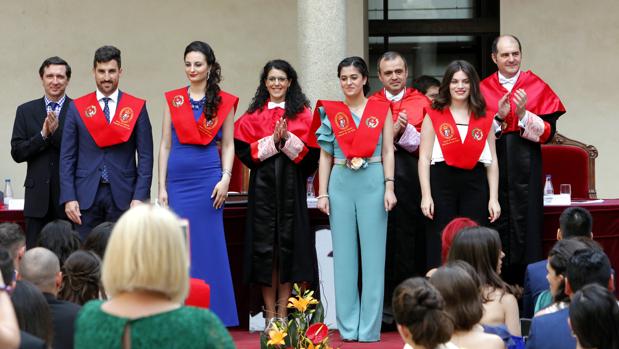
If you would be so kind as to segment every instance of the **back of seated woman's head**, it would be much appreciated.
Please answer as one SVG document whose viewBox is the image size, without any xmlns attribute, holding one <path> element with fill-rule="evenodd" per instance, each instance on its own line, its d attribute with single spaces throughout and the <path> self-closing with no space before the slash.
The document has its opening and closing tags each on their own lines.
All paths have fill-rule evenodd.
<svg viewBox="0 0 619 349">
<path fill-rule="evenodd" d="M 103 259 L 102 277 L 103 285 L 108 296 L 112 298 L 119 293 L 137 291 L 151 291 L 160 293 L 172 301 L 182 303 L 187 295 L 189 282 L 189 263 L 187 245 L 183 235 L 178 217 L 166 208 L 143 204 L 132 208 L 123 214 L 114 227 Z"/>
<path fill-rule="evenodd" d="M 499 275 L 499 265 L 501 254 L 501 243 L 499 235 L 497 231 L 486 227 L 479 226 L 466 228 L 459 232 L 453 240 L 447 257 L 448 262 L 459 260 L 465 261 L 471 265 L 477 274 L 482 285 L 507 292 L 513 293 L 517 292 L 504 282 Z"/>
<path fill-rule="evenodd" d="M 112 231 L 114 226 L 114 222 L 103 222 L 92 229 L 92 230 L 84 242 L 82 249 L 92 251 L 97 254 L 102 260 Z"/>
<path fill-rule="evenodd" d="M 570 325 L 581 347 L 586 348 L 609 349 L 615 349 L 619 348 L 619 308 L 617 301 L 613 295 L 608 289 L 596 284 L 590 284 L 585 286 L 573 295 L 569 309 Z"/>
<path fill-rule="evenodd" d="M 61 267 L 70 254 L 79 249 L 81 243 L 78 234 L 73 229 L 70 223 L 65 220 L 57 219 L 45 225 L 41 231 L 38 241 L 38 246 L 46 248 L 56 254 L 60 262 Z"/>
<path fill-rule="evenodd" d="M 442 232 L 442 238 L 441 236 L 442 244 L 441 255 L 443 265 L 447 260 L 447 256 L 454 238 L 457 234 L 465 228 L 479 226 L 476 222 L 469 218 L 465 217 L 456 217 L 446 225 Z"/>
<path fill-rule="evenodd" d="M 405 327 L 410 333 L 413 342 L 426 348 L 434 348 L 442 343 L 448 342 L 451 337 L 453 330 L 451 319 L 444 310 L 444 301 L 440 294 L 426 279 L 417 277 L 408 279 L 397 286 L 393 294 L 392 303 L 395 319 L 398 325 Z"/>
<path fill-rule="evenodd" d="M 437 269 L 430 279 L 430 283 L 435 286 L 442 296 L 445 301 L 445 308 L 452 318 L 454 323 L 455 330 L 468 331 L 472 329 L 481 319 L 483 315 L 483 307 L 479 281 L 472 267 L 465 262 L 461 261 L 457 261 L 446 265 Z"/>
<path fill-rule="evenodd" d="M 575 239 L 564 239 L 556 242 L 549 253 L 548 259 L 548 263 L 554 272 L 556 276 L 561 276 L 562 278 L 557 291 L 553 298 L 554 302 L 560 302 L 569 301 L 569 298 L 565 291 L 565 281 L 566 269 L 570 258 L 577 250 L 589 248 L 588 246 L 582 242 Z"/>
<path fill-rule="evenodd" d="M 103 294 L 101 282 L 101 261 L 97 255 L 91 251 L 78 250 L 68 257 L 63 267 L 62 282 L 58 298 L 82 305 L 91 300 L 97 299 Z"/>
<path fill-rule="evenodd" d="M 27 332 L 44 340 L 48 345 L 52 343 L 53 332 L 52 331 L 52 318 L 48 303 L 40 290 L 35 285 L 28 281 L 24 280 L 17 280 L 15 288 L 11 295 L 11 299 L 14 307 L 20 330 Z"/>
</svg>

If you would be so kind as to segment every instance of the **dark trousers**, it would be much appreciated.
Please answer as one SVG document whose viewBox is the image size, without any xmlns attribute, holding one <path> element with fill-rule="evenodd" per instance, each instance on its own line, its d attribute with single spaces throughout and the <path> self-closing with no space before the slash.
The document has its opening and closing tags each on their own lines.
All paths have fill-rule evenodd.
<svg viewBox="0 0 619 349">
<path fill-rule="evenodd" d="M 434 229 L 432 229 L 428 238 L 428 263 L 432 266 L 440 266 L 441 238 L 441 232 L 450 221 L 457 217 L 467 217 L 484 226 L 488 225 L 488 209 L 489 191 L 486 170 L 483 164 L 479 163 L 471 170 L 462 169 L 450 166 L 443 162 L 438 162 L 430 167 L 430 175 L 431 189 L 434 206 Z"/>
<path fill-rule="evenodd" d="M 27 216 L 25 217 L 26 235 L 26 248 L 28 249 L 36 247 L 38 244 L 38 239 L 41 231 L 44 226 L 48 223 L 53 221 L 57 219 L 62 219 L 67 220 L 66 214 L 64 212 L 64 206 L 58 204 L 57 200 L 53 202 L 50 197 L 50 202 L 48 206 L 49 207 L 47 213 L 42 217 L 31 217 Z"/>
<path fill-rule="evenodd" d="M 80 236 L 82 243 L 87 237 L 93 228 L 99 224 L 105 222 L 116 222 L 120 216 L 125 212 L 118 208 L 114 203 L 111 191 L 110 184 L 100 183 L 93 203 L 91 207 L 85 210 L 81 210 L 81 225 L 76 225 L 76 229 Z"/>
</svg>

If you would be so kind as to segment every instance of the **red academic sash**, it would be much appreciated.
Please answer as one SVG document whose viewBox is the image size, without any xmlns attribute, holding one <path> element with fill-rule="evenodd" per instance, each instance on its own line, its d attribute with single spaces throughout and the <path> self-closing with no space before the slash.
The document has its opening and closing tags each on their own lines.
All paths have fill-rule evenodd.
<svg viewBox="0 0 619 349">
<path fill-rule="evenodd" d="M 491 129 L 493 118 L 488 116 L 477 118 L 476 119 L 472 113 L 469 120 L 468 132 L 463 143 L 461 140 L 458 129 L 449 108 L 445 107 L 443 111 L 432 109 L 427 110 L 429 115 L 446 163 L 450 166 L 469 170 L 474 168 L 478 161 L 486 143 L 487 137 Z"/>
<path fill-rule="evenodd" d="M 195 120 L 188 93 L 187 87 L 183 87 L 178 89 L 166 92 L 165 97 L 170 111 L 171 119 L 180 143 L 185 144 L 189 144 L 206 145 L 210 144 L 217 134 L 233 107 L 235 113 L 238 103 L 238 97 L 227 93 L 223 91 L 218 92 L 221 100 L 216 113 L 209 121 L 203 112 L 197 121 Z"/>
<path fill-rule="evenodd" d="M 342 102 L 338 101 L 327 101 L 319 100 L 314 111 L 314 125 L 320 122 L 320 118 L 319 107 L 323 107 L 326 114 L 329 119 L 334 134 L 342 151 L 348 160 L 357 157 L 371 157 L 374 152 L 384 125 L 385 119 L 390 107 L 390 104 L 374 100 L 368 100 L 362 117 L 358 127 L 356 126 L 348 106 Z"/>
<path fill-rule="evenodd" d="M 89 133 L 97 145 L 102 148 L 126 142 L 130 138 L 145 101 L 123 92 L 120 96 L 112 122 L 108 124 L 107 120 L 99 104 L 95 92 L 94 92 L 73 100 L 77 110 Z"/>
<path fill-rule="evenodd" d="M 268 109 L 266 106 L 268 102 L 262 107 L 251 113 L 245 113 L 235 121 L 234 138 L 249 144 L 253 143 L 265 137 L 273 134 L 276 122 L 283 117 L 285 110 L 281 108 Z M 302 112 L 298 113 L 294 118 L 286 118 L 287 130 L 295 135 L 300 139 L 309 147 L 318 148 L 315 134 L 311 132 L 312 114 L 310 108 L 304 108 Z"/>
<path fill-rule="evenodd" d="M 389 101 L 386 97 L 384 88 L 370 97 L 372 99 L 383 102 L 390 103 L 390 107 L 392 114 L 393 121 L 397 123 L 399 112 L 401 111 L 405 111 L 408 119 L 408 123 L 414 126 L 419 132 L 421 129 L 421 125 L 426 114 L 426 110 L 431 108 L 431 102 L 428 97 L 413 88 L 407 88 L 401 101 Z"/>
<path fill-rule="evenodd" d="M 521 71 L 517 81 L 512 89 L 512 93 L 521 88 L 526 92 L 527 96 L 526 110 L 527 110 L 541 117 L 556 113 L 560 116 L 565 113 L 565 108 L 559 98 L 550 87 L 540 78 L 530 71 Z M 495 115 L 498 109 L 498 102 L 508 91 L 499 83 L 498 73 L 494 73 L 482 81 L 480 85 L 480 89 L 486 101 L 488 115 Z M 510 97 L 511 109 L 505 120 L 507 126 L 502 132 L 519 132 L 518 118 L 515 114 L 516 105 Z"/>
</svg>

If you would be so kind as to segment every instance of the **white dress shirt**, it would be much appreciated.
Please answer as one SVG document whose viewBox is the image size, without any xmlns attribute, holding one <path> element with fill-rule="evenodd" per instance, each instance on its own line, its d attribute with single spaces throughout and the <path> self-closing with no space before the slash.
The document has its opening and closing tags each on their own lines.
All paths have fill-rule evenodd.
<svg viewBox="0 0 619 349">
<path fill-rule="evenodd" d="M 107 96 L 107 97 L 111 99 L 108 101 L 108 106 L 110 113 L 110 124 L 113 119 L 115 114 L 118 103 L 119 90 L 117 88 L 111 95 Z M 106 96 L 97 89 L 96 92 L 96 96 L 102 111 L 104 108 L 105 104 L 103 100 Z"/>
</svg>

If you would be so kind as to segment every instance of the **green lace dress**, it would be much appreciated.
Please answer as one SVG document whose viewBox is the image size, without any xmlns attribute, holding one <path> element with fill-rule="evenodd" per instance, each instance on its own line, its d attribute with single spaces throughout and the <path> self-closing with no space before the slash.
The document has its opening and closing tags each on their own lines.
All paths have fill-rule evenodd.
<svg viewBox="0 0 619 349">
<path fill-rule="evenodd" d="M 233 341 L 226 329 L 218 318 L 208 310 L 184 306 L 174 310 L 150 316 L 134 319 L 119 317 L 106 313 L 101 309 L 102 301 L 97 300 L 87 303 L 80 312 L 76 321 L 75 334 L 75 348 L 86 348 L 90 349 L 107 348 L 123 348 L 123 335 L 127 326 L 132 349 L 151 348 L 235 348 Z"/>
</svg>

